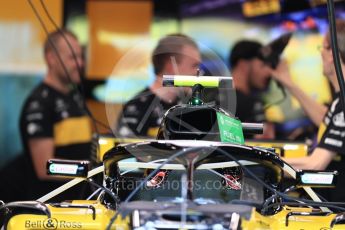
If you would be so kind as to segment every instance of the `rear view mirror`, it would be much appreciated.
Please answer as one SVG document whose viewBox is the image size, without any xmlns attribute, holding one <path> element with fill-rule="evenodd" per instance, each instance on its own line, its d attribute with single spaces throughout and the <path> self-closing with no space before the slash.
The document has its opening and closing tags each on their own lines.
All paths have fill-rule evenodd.
<svg viewBox="0 0 345 230">
<path fill-rule="evenodd" d="M 57 159 L 52 159 L 47 161 L 47 174 L 50 175 L 68 177 L 73 178 L 77 177 L 81 177 L 86 178 L 88 174 L 90 161 L 65 160 Z"/>
<path fill-rule="evenodd" d="M 296 177 L 298 184 L 296 185 L 300 186 L 321 187 L 335 187 L 337 179 L 338 173 L 337 171 L 322 171 L 306 170 L 296 171 Z"/>
</svg>

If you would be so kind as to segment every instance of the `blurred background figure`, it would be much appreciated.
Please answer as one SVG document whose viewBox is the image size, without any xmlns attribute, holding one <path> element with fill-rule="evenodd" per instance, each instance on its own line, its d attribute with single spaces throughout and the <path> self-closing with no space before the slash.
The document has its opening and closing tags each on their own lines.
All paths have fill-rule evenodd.
<svg viewBox="0 0 345 230">
<path fill-rule="evenodd" d="M 329 80 L 333 86 L 336 92 L 335 97 L 328 108 L 317 103 L 303 92 L 291 79 L 289 72 L 286 68 L 286 63 L 283 61 L 273 73 L 274 78 L 280 82 L 285 87 L 295 96 L 303 107 L 305 111 L 314 123 L 319 126 L 318 137 L 318 145 L 311 154 L 306 157 L 300 158 L 290 158 L 284 159 L 290 164 L 297 169 L 318 170 L 337 170 L 339 173 L 338 183 L 334 189 L 323 189 L 319 191 L 328 201 L 345 201 L 345 159 L 344 155 L 345 151 L 345 128 L 344 109 L 340 99 L 339 85 L 337 79 L 331 47 L 331 41 L 329 31 L 325 36 L 322 44 L 321 51 L 323 73 Z M 343 74 L 345 71 L 345 21 L 338 19 L 336 23 L 337 39 L 339 50 L 339 54 L 341 58 L 341 67 Z"/>
<path fill-rule="evenodd" d="M 152 62 L 154 67 L 155 79 L 152 85 L 140 92 L 123 106 L 123 110 L 118 122 L 117 127 L 116 136 L 121 137 L 148 137 L 155 138 L 157 134 L 161 121 L 166 110 L 182 101 L 186 101 L 186 96 L 188 98 L 189 90 L 184 88 L 164 87 L 163 89 L 162 83 L 163 75 L 196 75 L 201 61 L 201 56 L 199 52 L 197 44 L 188 36 L 180 34 L 171 34 L 161 39 L 152 54 Z"/>
<path fill-rule="evenodd" d="M 272 139 L 275 137 L 273 124 L 267 121 L 264 111 L 264 104 L 262 100 L 260 100 L 260 94 L 266 90 L 269 84 L 272 69 L 265 61 L 262 55 L 260 55 L 260 50 L 263 46 L 260 42 L 249 40 L 240 40 L 231 49 L 229 59 L 229 64 L 233 78 L 235 91 L 236 91 L 236 116 L 243 122 L 255 122 L 259 123 L 264 122 L 264 133 L 261 135 L 257 135 L 253 138 L 268 139 Z"/>
<path fill-rule="evenodd" d="M 25 199 L 36 199 L 63 184 L 63 181 L 58 181 L 47 174 L 46 163 L 49 159 L 57 158 L 62 159 L 85 160 L 90 159 L 92 130 L 90 120 L 85 109 L 83 99 L 77 88 L 81 81 L 81 75 L 83 66 L 82 49 L 75 35 L 67 30 L 63 30 L 53 32 L 49 34 L 44 45 L 44 56 L 47 66 L 47 72 L 43 80 L 30 94 L 24 104 L 20 118 L 20 129 L 22 141 L 24 148 L 24 155 L 15 163 L 24 165 L 21 183 L 24 184 L 23 190 L 19 192 L 26 195 Z M 6 191 L 8 196 L 16 195 L 14 191 L 7 188 Z M 19 165 L 10 165 L 10 168 L 17 168 Z"/>
</svg>

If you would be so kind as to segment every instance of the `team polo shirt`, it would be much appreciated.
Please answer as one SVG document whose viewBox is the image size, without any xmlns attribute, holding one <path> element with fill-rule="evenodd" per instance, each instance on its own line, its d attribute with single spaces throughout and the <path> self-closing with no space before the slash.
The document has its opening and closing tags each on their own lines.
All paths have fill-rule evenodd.
<svg viewBox="0 0 345 230">
<path fill-rule="evenodd" d="M 116 135 L 119 137 L 144 137 L 155 138 L 157 134 L 163 117 L 166 111 L 173 106 L 177 104 L 175 103 L 177 102 L 167 103 L 161 100 L 148 88 L 146 88 L 125 104 L 123 108 L 122 112 L 119 117 L 116 129 Z"/>
<path fill-rule="evenodd" d="M 92 134 L 90 120 L 84 108 L 82 99 L 79 93 L 75 92 L 72 92 L 68 94 L 63 94 L 44 83 L 42 83 L 37 87 L 36 87 L 26 101 L 23 108 L 20 120 L 20 126 L 22 139 L 25 151 L 29 153 L 28 142 L 30 139 L 41 138 L 53 138 L 55 146 L 54 157 L 56 158 L 73 159 L 89 159 Z"/>
<path fill-rule="evenodd" d="M 342 107 L 340 101 L 339 94 L 337 94 L 335 99 L 330 106 L 319 129 L 318 138 L 319 142 L 318 147 L 326 149 L 337 153 L 341 155 L 345 154 L 345 127 L 344 112 L 342 111 Z"/>
<path fill-rule="evenodd" d="M 322 123 L 319 128 L 318 137 L 318 147 L 334 152 L 337 154 L 327 168 L 329 170 L 337 170 L 339 173 L 337 184 L 335 188 L 328 188 L 320 189 L 319 191 L 324 197 L 330 201 L 338 201 L 345 202 L 345 156 L 344 158 L 345 150 L 345 123 L 344 114 L 340 100 L 339 92 L 329 107 L 327 112 Z"/>
</svg>

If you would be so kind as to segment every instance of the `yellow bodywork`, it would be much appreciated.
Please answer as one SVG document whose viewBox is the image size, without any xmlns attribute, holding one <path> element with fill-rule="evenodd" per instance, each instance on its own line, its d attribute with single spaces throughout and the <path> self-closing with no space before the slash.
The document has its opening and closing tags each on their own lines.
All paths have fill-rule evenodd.
<svg viewBox="0 0 345 230">
<path fill-rule="evenodd" d="M 10 219 L 7 225 L 7 230 L 18 230 L 25 229 L 25 230 L 42 229 L 106 229 L 110 220 L 116 211 L 108 209 L 97 201 L 74 201 L 73 204 L 83 204 L 92 205 L 95 209 L 95 216 L 94 220 L 92 210 L 81 208 L 59 208 L 48 205 L 51 212 L 51 218 L 48 219 L 46 215 L 40 214 L 17 214 Z M 275 215 L 267 216 L 263 216 L 253 208 L 249 221 L 243 218 L 241 220 L 241 229 L 246 230 L 280 230 L 284 229 L 309 230 L 324 230 L 331 229 L 330 224 L 337 214 L 327 214 L 323 216 L 309 216 L 293 215 L 286 219 L 287 215 L 292 212 L 301 213 L 309 213 L 313 210 L 309 208 L 299 208 L 285 207 Z M 130 222 L 130 217 L 123 218 L 119 215 L 111 229 L 119 229 L 124 230 L 131 229 Z M 335 225 L 332 229 L 336 230 L 345 229 L 345 225 Z"/>
<path fill-rule="evenodd" d="M 246 141 L 245 144 L 249 146 L 254 146 L 270 148 L 274 148 L 276 151 L 276 153 L 286 158 L 295 158 L 307 156 L 308 151 L 308 147 L 305 143 L 297 142 L 288 142 L 268 141 Z"/>
<path fill-rule="evenodd" d="M 89 230 L 102 229 L 106 229 L 108 224 L 110 220 L 114 215 L 116 211 L 108 209 L 97 201 L 74 201 L 73 204 L 77 204 L 92 205 L 95 209 L 95 218 L 93 218 L 93 212 L 91 209 L 83 208 L 78 208 L 54 207 L 48 204 L 47 205 L 51 212 L 51 218 L 49 218 L 45 215 L 41 214 L 19 214 L 12 217 L 9 221 L 7 225 L 8 230 L 22 230 L 57 229 L 84 229 Z M 116 220 L 111 229 L 120 229 L 125 230 L 129 229 L 129 218 L 123 219 L 119 216 Z"/>
<path fill-rule="evenodd" d="M 281 211 L 274 215 L 268 216 L 263 216 L 256 212 L 253 212 L 251 218 L 248 220 L 242 220 L 242 230 L 281 230 L 285 229 L 302 230 L 324 230 L 331 229 L 330 224 L 337 214 L 329 214 L 325 216 L 307 216 L 293 215 L 286 219 L 287 215 L 292 212 L 307 213 L 313 212 L 311 208 L 298 208 L 284 207 Z M 333 229 L 345 229 L 345 225 L 335 225 Z"/>
<path fill-rule="evenodd" d="M 91 206 L 94 208 L 64 207 L 59 207 L 48 204 L 47 205 L 51 213 L 51 219 L 45 215 L 36 213 L 30 210 L 21 212 L 12 216 L 8 221 L 6 226 L 8 230 L 19 230 L 23 229 L 27 230 L 50 229 L 106 229 L 111 219 L 116 213 L 114 210 L 108 208 L 97 200 L 82 200 L 78 201 L 73 201 L 71 205 L 84 205 Z M 241 230 L 279 230 L 283 229 L 310 230 L 345 229 L 345 224 L 341 225 L 336 225 L 331 228 L 331 224 L 336 216 L 335 212 L 323 215 L 308 215 L 308 213 L 316 213 L 317 209 L 305 208 L 299 208 L 284 206 L 280 211 L 273 215 L 269 215 L 263 216 L 253 208 L 249 219 L 241 218 Z M 254 146 L 271 147 L 278 149 L 278 154 L 282 154 L 279 150 L 283 151 L 285 157 L 301 157 L 307 155 L 307 148 L 305 144 L 295 143 L 290 144 L 274 142 L 246 142 L 246 145 Z M 132 139 L 117 139 L 110 137 L 101 137 L 99 141 L 98 160 L 101 162 L 105 153 L 110 149 L 119 144 L 124 143 L 132 143 L 144 140 Z M 120 214 L 110 229 L 119 229 L 124 230 L 131 229 L 131 222 L 129 216 L 122 218 Z M 302 214 L 288 216 L 293 212 Z"/>
<path fill-rule="evenodd" d="M 118 144 L 127 143 L 134 143 L 143 141 L 146 139 L 140 139 L 122 138 L 116 138 L 104 136 L 100 136 L 98 140 L 98 144 L 99 148 L 97 150 L 97 160 L 98 162 L 102 162 L 103 161 L 103 157 L 106 152 L 112 148 L 117 146 Z"/>
</svg>

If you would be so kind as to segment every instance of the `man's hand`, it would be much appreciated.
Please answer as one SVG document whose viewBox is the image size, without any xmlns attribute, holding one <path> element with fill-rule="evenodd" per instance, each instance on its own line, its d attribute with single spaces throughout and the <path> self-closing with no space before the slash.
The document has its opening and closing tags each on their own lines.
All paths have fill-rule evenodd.
<svg viewBox="0 0 345 230">
<path fill-rule="evenodd" d="M 276 68 L 272 70 L 272 78 L 279 82 L 280 83 L 285 87 L 287 88 L 292 87 L 293 83 L 290 73 L 289 68 L 287 61 L 283 59 L 284 60 L 281 60 Z"/>
<path fill-rule="evenodd" d="M 296 84 L 292 80 L 287 62 L 285 60 L 281 60 L 276 69 L 271 71 L 272 78 L 276 80 L 292 94 L 298 101 L 302 107 L 307 116 L 311 119 L 316 126 L 320 125 L 327 111 L 327 107 L 321 104 L 320 104 L 308 95 Z"/>
</svg>

